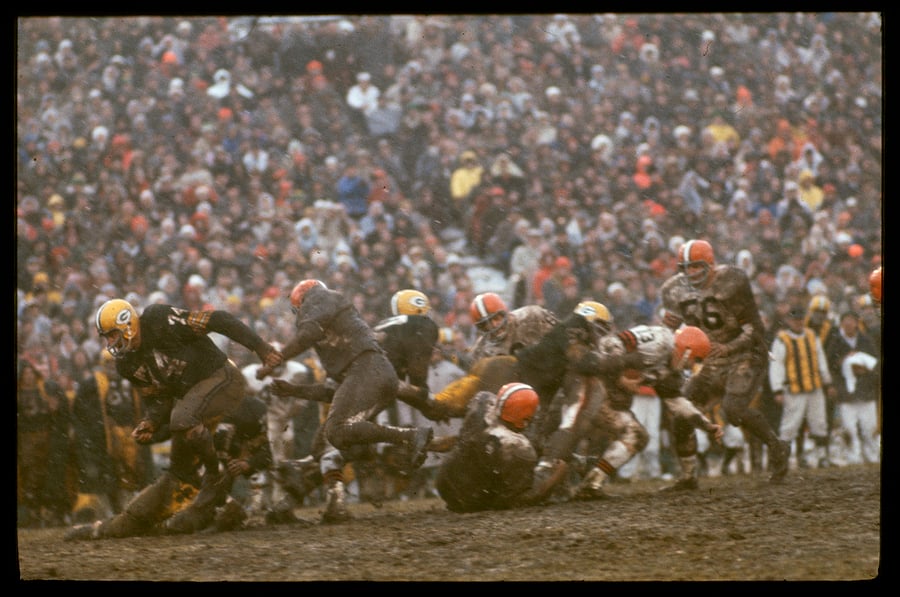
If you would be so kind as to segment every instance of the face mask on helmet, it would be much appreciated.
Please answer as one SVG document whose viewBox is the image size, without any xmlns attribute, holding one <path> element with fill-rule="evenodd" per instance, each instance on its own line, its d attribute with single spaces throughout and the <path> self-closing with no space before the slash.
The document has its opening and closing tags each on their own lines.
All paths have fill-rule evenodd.
<svg viewBox="0 0 900 597">
<path fill-rule="evenodd" d="M 403 315 L 426 315 L 430 310 L 430 303 L 426 295 L 420 291 L 408 289 L 398 291 L 394 294 L 391 300 L 391 311 L 394 316 Z"/>
<path fill-rule="evenodd" d="M 539 399 L 533 388 L 529 385 L 516 382 L 504 385 L 498 392 L 498 398 L 497 407 L 500 419 L 504 421 L 514 428 L 521 431 L 529 425 L 538 407 Z"/>
<path fill-rule="evenodd" d="M 574 313 L 580 315 L 590 323 L 592 324 L 596 332 L 602 336 L 608 334 L 612 328 L 612 316 L 607 307 L 599 302 L 591 301 L 583 301 L 576 306 Z"/>
<path fill-rule="evenodd" d="M 292 311 L 296 314 L 300 307 L 304 299 L 307 292 L 312 288 L 316 286 L 320 286 L 323 288 L 327 288 L 323 282 L 315 279 L 308 279 L 300 282 L 293 288 L 290 295 L 290 299 Z"/>
<path fill-rule="evenodd" d="M 99 335 L 106 341 L 106 348 L 113 357 L 120 358 L 126 353 L 131 350 L 140 333 L 139 317 L 133 306 L 125 300 L 119 299 L 111 299 L 103 304 L 98 310 L 95 319 L 95 325 Z"/>
<path fill-rule="evenodd" d="M 111 373 L 116 371 L 115 363 L 116 359 L 115 356 L 107 349 L 105 348 L 101 350 L 100 359 L 100 364 L 107 372 Z"/>
<path fill-rule="evenodd" d="M 707 282 L 715 265 L 714 253 L 710 244 L 703 240 L 692 240 L 685 242 L 678 250 L 678 268 L 686 277 L 691 285 L 695 287 L 703 287 Z"/>
<path fill-rule="evenodd" d="M 470 305 L 470 314 L 475 325 L 480 331 L 495 339 L 501 339 L 506 336 L 507 320 L 507 309 L 503 300 L 495 293 L 490 292 L 477 295 Z"/>
<path fill-rule="evenodd" d="M 708 356 L 711 349 L 711 344 L 709 338 L 703 330 L 694 326 L 684 326 L 674 333 L 674 347 L 672 357 L 672 367 L 680 369 L 688 369 L 699 363 Z"/>
</svg>

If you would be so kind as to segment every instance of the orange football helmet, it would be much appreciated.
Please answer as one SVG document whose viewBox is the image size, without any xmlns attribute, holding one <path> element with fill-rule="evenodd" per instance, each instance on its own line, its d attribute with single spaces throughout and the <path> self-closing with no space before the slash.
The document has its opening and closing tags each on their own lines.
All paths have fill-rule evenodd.
<svg viewBox="0 0 900 597">
<path fill-rule="evenodd" d="M 715 265 L 714 253 L 711 244 L 704 240 L 690 240 L 682 244 L 678 251 L 677 262 L 678 268 L 687 278 L 689 283 L 695 287 L 702 287 L 706 284 Z"/>
<path fill-rule="evenodd" d="M 875 302 L 880 304 L 882 300 L 882 267 L 879 267 L 872 271 L 869 277 L 870 293 Z"/>
<path fill-rule="evenodd" d="M 474 323 L 479 330 L 490 334 L 497 337 L 501 335 L 507 324 L 507 306 L 500 296 L 492 292 L 488 292 L 477 295 L 470 304 L 470 314 Z"/>
<path fill-rule="evenodd" d="M 327 286 L 319 280 L 315 279 L 307 279 L 298 283 L 292 290 L 290 296 L 290 301 L 292 309 L 296 312 L 300 307 L 304 299 L 307 292 L 314 286 L 320 286 L 327 289 Z"/>
<path fill-rule="evenodd" d="M 498 392 L 498 400 L 497 407 L 500 419 L 507 423 L 517 430 L 523 430 L 529 425 L 538 407 L 539 401 L 538 395 L 531 386 L 523 383 L 513 382 L 501 387 Z"/>
<path fill-rule="evenodd" d="M 698 327 L 692 326 L 683 326 L 674 333 L 674 348 L 672 356 L 672 362 L 674 366 L 681 368 L 690 368 L 696 363 L 701 362 L 711 352 L 711 343 L 706 333 Z"/>
</svg>

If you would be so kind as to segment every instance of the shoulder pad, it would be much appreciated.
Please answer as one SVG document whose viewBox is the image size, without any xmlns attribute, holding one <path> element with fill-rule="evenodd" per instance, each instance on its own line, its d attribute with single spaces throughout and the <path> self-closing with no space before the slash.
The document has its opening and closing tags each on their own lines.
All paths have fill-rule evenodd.
<svg viewBox="0 0 900 597">
<path fill-rule="evenodd" d="M 406 324 L 410 316 L 406 315 L 398 315 L 383 320 L 377 324 L 373 329 L 376 331 L 381 331 L 390 327 L 395 326 Z"/>
</svg>

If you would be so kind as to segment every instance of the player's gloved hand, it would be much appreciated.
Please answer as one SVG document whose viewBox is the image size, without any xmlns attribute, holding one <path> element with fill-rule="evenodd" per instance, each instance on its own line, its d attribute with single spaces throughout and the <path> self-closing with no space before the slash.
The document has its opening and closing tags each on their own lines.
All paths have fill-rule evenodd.
<svg viewBox="0 0 900 597">
<path fill-rule="evenodd" d="M 724 436 L 724 429 L 722 425 L 717 424 L 713 424 L 707 429 L 707 433 L 718 443 L 721 443 L 722 439 Z"/>
<path fill-rule="evenodd" d="M 233 477 L 248 474 L 251 470 L 251 466 L 246 460 L 240 459 L 232 459 L 227 463 L 226 468 L 229 474 Z"/>
<path fill-rule="evenodd" d="M 268 350 L 266 351 L 264 355 L 259 355 L 264 365 L 271 370 L 273 370 L 282 364 L 284 360 L 281 352 L 271 345 L 267 345 Z"/>
<path fill-rule="evenodd" d="M 296 395 L 296 386 L 288 381 L 280 379 L 275 379 L 271 381 L 270 390 L 273 395 L 281 397 L 291 397 Z"/>
<path fill-rule="evenodd" d="M 639 391 L 643 377 L 640 371 L 636 369 L 627 369 L 622 371 L 617 381 L 618 385 L 624 390 L 632 394 L 637 394 Z"/>
<path fill-rule="evenodd" d="M 710 351 L 707 357 L 709 360 L 727 357 L 731 354 L 730 347 L 726 344 L 716 343 L 712 343 Z"/>
<path fill-rule="evenodd" d="M 147 420 L 141 420 L 132 432 L 132 436 L 138 443 L 143 444 L 151 443 L 155 431 L 155 427 L 151 421 Z"/>
</svg>

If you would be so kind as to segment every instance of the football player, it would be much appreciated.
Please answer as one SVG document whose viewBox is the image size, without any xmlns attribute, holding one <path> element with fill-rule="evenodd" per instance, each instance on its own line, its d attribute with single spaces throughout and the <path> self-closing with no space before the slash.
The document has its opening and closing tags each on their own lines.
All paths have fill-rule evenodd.
<svg viewBox="0 0 900 597">
<path fill-rule="evenodd" d="M 699 327 L 710 339 L 711 347 L 701 370 L 689 379 L 684 390 L 685 396 L 702 410 L 721 397 L 723 415 L 727 421 L 757 437 L 768 446 L 771 482 L 776 483 L 783 481 L 788 469 L 789 443 L 780 440 L 763 414 L 749 405 L 763 384 L 768 368 L 768 348 L 765 338 L 765 328 L 753 295 L 749 279 L 745 271 L 735 266 L 716 263 L 712 246 L 705 240 L 695 239 L 684 242 L 679 248 L 677 258 L 678 272 L 663 283 L 660 291 L 664 312 L 663 323 L 675 331 L 683 324 Z M 682 476 L 671 489 L 697 490 L 697 452 L 696 437 L 691 426 L 676 419 L 673 431 L 677 453 L 682 465 Z"/>
</svg>

